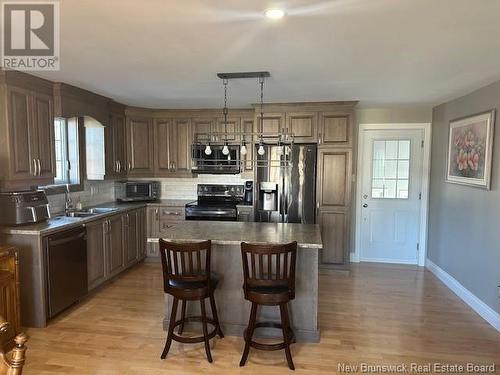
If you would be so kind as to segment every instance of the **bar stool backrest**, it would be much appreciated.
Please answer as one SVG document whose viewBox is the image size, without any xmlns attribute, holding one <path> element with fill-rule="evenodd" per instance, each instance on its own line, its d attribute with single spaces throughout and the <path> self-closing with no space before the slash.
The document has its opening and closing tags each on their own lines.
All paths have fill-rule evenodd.
<svg viewBox="0 0 500 375">
<path fill-rule="evenodd" d="M 293 296 L 295 292 L 295 272 L 296 264 L 297 242 L 282 244 L 253 244 L 242 242 L 241 246 L 244 280 L 244 289 L 246 293 L 247 287 L 272 287 L 287 286 Z"/>
<path fill-rule="evenodd" d="M 169 286 L 169 280 L 184 282 L 208 282 L 210 277 L 211 241 L 195 242 L 173 242 L 160 239 L 159 241 L 163 272 L 164 286 L 165 292 Z"/>
</svg>

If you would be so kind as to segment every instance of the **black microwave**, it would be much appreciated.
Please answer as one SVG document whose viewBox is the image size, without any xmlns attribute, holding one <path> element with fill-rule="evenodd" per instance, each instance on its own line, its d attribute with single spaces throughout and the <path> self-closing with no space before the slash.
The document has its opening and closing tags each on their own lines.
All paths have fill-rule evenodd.
<svg viewBox="0 0 500 375">
<path fill-rule="evenodd" d="M 240 167 L 240 145 L 228 145 L 229 154 L 223 154 L 223 145 L 210 145 L 211 152 L 208 156 L 205 151 L 207 146 L 200 144 L 195 144 L 192 148 L 192 173 L 197 174 L 238 174 L 241 172 Z"/>
<path fill-rule="evenodd" d="M 129 181 L 125 182 L 117 182 L 115 185 L 115 195 L 118 202 L 152 201 L 156 201 L 160 198 L 161 184 L 157 181 Z"/>
</svg>

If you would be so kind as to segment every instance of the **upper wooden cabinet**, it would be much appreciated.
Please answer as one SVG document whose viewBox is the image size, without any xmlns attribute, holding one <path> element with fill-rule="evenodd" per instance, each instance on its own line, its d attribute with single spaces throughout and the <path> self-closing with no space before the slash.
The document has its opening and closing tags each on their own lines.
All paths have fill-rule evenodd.
<svg viewBox="0 0 500 375">
<path fill-rule="evenodd" d="M 192 141 L 191 120 L 187 119 L 172 118 L 170 119 L 155 119 L 154 140 L 155 138 L 155 150 L 154 157 L 155 175 L 169 177 L 186 175 L 190 175 L 191 167 L 191 145 Z"/>
<path fill-rule="evenodd" d="M 143 177 L 148 177 L 154 175 L 154 145 L 153 126 L 152 119 L 148 117 L 141 117 L 131 116 L 127 118 L 127 168 L 128 176 Z"/>
<path fill-rule="evenodd" d="M 277 134 L 280 130 L 285 128 L 285 113 L 265 113 L 261 120 L 261 114 L 257 112 L 256 117 L 256 123 L 255 125 L 258 133 L 259 132 L 273 134 Z"/>
<path fill-rule="evenodd" d="M 17 188 L 28 188 L 32 186 L 52 183 L 55 173 L 54 132 L 53 128 L 54 124 L 52 86 L 49 82 L 18 72 L 9 71 L 0 73 L 0 112 L 4 114 L 0 119 L 0 156 L 2 187 L 6 189 Z"/>
<path fill-rule="evenodd" d="M 317 142 L 317 119 L 318 117 L 317 112 L 311 112 L 287 112 L 286 117 L 286 127 L 288 132 L 294 134 L 296 142 L 312 143 Z"/>
<path fill-rule="evenodd" d="M 350 206 L 351 190 L 352 150 L 348 149 L 320 149 L 318 155 L 318 181 L 317 179 L 319 205 L 323 208 L 333 208 Z"/>
<path fill-rule="evenodd" d="M 197 134 L 197 141 L 204 142 L 211 141 L 210 134 L 215 131 L 217 119 L 208 117 L 206 118 L 194 118 L 191 120 L 193 137 Z"/>
<path fill-rule="evenodd" d="M 108 126 L 106 126 L 106 178 L 121 178 L 126 177 L 127 171 L 126 146 L 126 130 L 125 107 L 116 103 L 110 104 L 110 118 Z"/>
<path fill-rule="evenodd" d="M 344 112 L 334 112 L 322 112 L 320 115 L 320 124 L 318 134 L 318 142 L 322 145 L 331 146 L 329 145 L 352 146 L 353 124 L 353 114 Z"/>
<path fill-rule="evenodd" d="M 227 117 L 227 127 L 226 125 L 223 116 L 217 120 L 216 130 L 215 130 L 218 134 L 217 141 L 223 141 L 226 139 L 230 142 L 238 141 L 240 139 L 239 135 L 235 134 L 240 132 L 240 128 L 241 120 L 239 117 Z"/>
</svg>

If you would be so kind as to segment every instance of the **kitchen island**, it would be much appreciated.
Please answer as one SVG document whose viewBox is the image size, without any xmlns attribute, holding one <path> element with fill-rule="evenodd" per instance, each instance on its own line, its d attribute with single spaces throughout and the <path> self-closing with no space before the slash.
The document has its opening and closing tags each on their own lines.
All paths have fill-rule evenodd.
<svg viewBox="0 0 500 375">
<path fill-rule="evenodd" d="M 194 221 L 185 221 L 180 225 L 176 225 L 165 240 L 184 241 L 193 241 L 212 240 L 212 256 L 211 263 L 212 271 L 218 275 L 219 281 L 215 294 L 219 318 L 224 334 L 241 336 L 248 323 L 251 303 L 244 299 L 243 288 L 243 273 L 240 246 L 241 242 L 262 243 L 284 243 L 297 241 L 298 245 L 296 273 L 296 298 L 289 305 L 292 326 L 298 341 L 318 342 L 320 337 L 318 318 L 318 272 L 319 252 L 322 247 L 319 225 L 270 223 Z M 279 321 L 279 309 L 272 307 L 260 307 L 257 320 Z M 168 327 L 172 298 L 165 294 L 165 308 L 164 329 Z M 281 335 L 279 330 L 261 329 L 255 333 L 264 336 Z M 188 306 L 188 314 L 199 315 L 198 304 L 190 302 Z"/>
</svg>

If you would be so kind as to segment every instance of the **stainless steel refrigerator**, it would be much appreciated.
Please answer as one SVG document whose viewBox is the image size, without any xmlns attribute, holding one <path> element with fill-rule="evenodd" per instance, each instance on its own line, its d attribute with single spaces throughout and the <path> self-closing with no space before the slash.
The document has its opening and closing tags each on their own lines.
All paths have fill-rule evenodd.
<svg viewBox="0 0 500 375">
<path fill-rule="evenodd" d="M 317 145 L 313 144 L 295 144 L 287 150 L 287 146 L 263 145 L 265 153 L 257 156 L 256 180 L 254 188 L 256 203 L 256 221 L 265 222 L 274 222 L 315 224 L 316 171 Z"/>
</svg>

